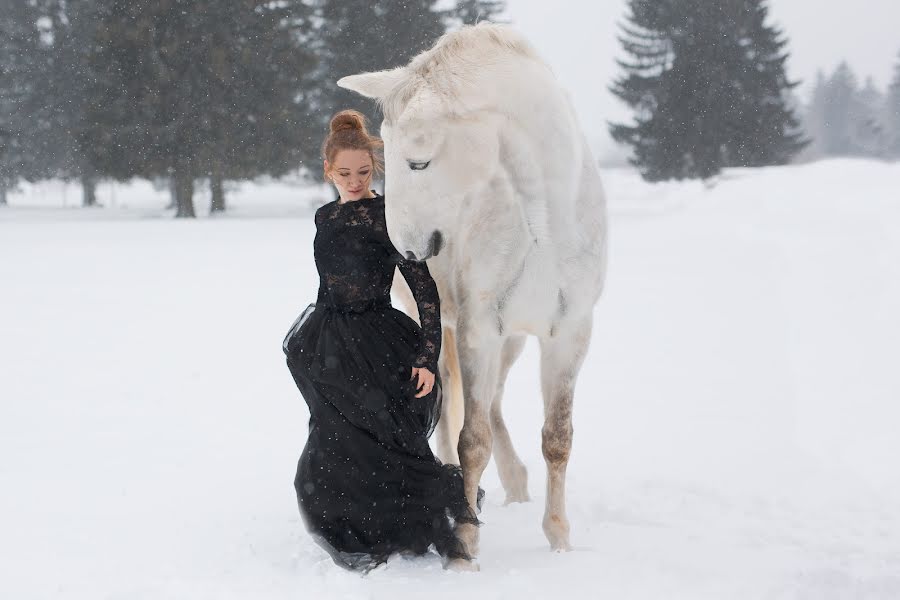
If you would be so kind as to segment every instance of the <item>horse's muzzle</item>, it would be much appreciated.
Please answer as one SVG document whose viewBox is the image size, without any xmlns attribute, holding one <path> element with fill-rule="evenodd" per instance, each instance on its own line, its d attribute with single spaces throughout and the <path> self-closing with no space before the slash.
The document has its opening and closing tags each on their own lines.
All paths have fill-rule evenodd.
<svg viewBox="0 0 900 600">
<path fill-rule="evenodd" d="M 406 251 L 406 257 L 408 260 L 423 261 L 435 256 L 438 255 L 443 245 L 443 238 L 441 232 L 438 230 L 434 230 L 431 235 L 426 252 L 422 257 L 417 257 L 415 253 L 411 251 Z"/>
</svg>

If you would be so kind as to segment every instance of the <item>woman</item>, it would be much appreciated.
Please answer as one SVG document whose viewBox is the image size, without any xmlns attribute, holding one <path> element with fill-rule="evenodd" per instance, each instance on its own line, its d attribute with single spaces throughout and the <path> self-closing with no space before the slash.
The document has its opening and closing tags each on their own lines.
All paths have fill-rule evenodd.
<svg viewBox="0 0 900 600">
<path fill-rule="evenodd" d="M 314 256 L 320 279 L 316 302 L 306 309 L 284 342 L 287 365 L 310 410 L 309 435 L 298 464 L 295 486 L 302 519 L 313 536 L 341 566 L 366 571 L 386 561 L 393 552 L 424 554 L 431 544 L 444 559 L 470 559 L 453 532 L 455 522 L 479 523 L 464 497 L 462 475 L 458 466 L 441 464 L 427 443 L 440 415 L 442 391 L 437 365 L 441 342 L 440 304 L 437 289 L 425 263 L 406 261 L 392 245 L 385 225 L 384 197 L 369 189 L 374 171 L 382 167 L 376 153 L 382 142 L 368 134 L 362 114 L 349 110 L 334 115 L 323 148 L 325 177 L 337 187 L 338 197 L 315 211 Z M 421 325 L 390 305 L 390 291 L 395 267 L 399 268 L 416 298 Z"/>
</svg>

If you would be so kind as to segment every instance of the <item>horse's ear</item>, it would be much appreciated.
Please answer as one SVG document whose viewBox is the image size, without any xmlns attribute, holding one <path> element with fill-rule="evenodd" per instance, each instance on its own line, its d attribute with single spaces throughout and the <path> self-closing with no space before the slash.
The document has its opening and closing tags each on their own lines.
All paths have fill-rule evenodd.
<svg viewBox="0 0 900 600">
<path fill-rule="evenodd" d="M 378 99 L 385 97 L 397 85 L 407 78 L 408 74 L 406 67 L 399 67 L 395 69 L 375 72 L 367 72 L 343 77 L 336 82 L 339 87 L 356 92 L 366 97 Z"/>
</svg>

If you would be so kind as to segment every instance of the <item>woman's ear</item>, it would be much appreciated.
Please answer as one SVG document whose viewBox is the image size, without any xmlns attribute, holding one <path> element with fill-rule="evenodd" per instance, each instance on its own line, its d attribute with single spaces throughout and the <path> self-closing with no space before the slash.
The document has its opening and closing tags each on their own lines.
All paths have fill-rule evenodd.
<svg viewBox="0 0 900 600">
<path fill-rule="evenodd" d="M 323 162 L 323 169 L 325 173 L 327 179 L 330 179 L 329 174 L 329 164 L 326 158 Z"/>
</svg>

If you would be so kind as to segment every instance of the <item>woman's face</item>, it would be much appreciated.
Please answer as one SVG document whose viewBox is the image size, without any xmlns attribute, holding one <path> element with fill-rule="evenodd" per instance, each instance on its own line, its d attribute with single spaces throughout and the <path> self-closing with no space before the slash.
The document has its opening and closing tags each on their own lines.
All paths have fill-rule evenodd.
<svg viewBox="0 0 900 600">
<path fill-rule="evenodd" d="M 337 152 L 331 165 L 326 159 L 323 166 L 338 189 L 342 201 L 352 201 L 368 196 L 374 168 L 370 153 L 366 150 L 345 149 Z"/>
</svg>

